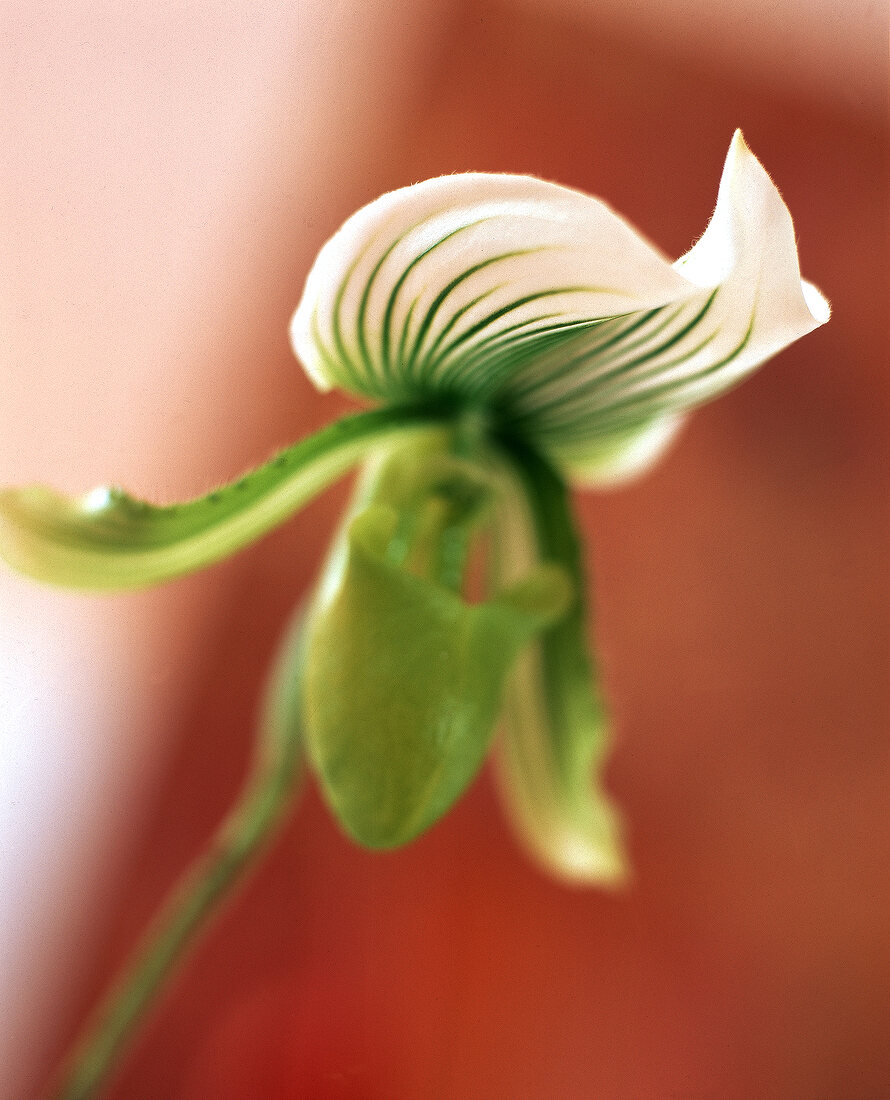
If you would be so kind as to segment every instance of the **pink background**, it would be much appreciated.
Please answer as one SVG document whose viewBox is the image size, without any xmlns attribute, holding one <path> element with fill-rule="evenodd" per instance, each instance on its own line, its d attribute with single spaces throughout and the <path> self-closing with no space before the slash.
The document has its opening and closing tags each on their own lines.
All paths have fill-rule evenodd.
<svg viewBox="0 0 890 1100">
<path fill-rule="evenodd" d="M 577 501 L 596 574 L 597 630 L 618 736 L 608 780 L 630 823 L 636 886 L 622 898 L 569 890 L 544 878 L 514 845 L 486 774 L 446 821 L 406 852 L 376 858 L 347 845 L 310 789 L 270 858 L 193 958 L 109 1094 L 126 1100 L 264 1097 L 745 1098 L 873 1100 L 890 1094 L 886 1032 L 890 1015 L 888 658 L 890 654 L 887 313 L 890 298 L 885 11 L 868 2 L 839 22 L 820 6 L 655 4 L 648 24 L 609 5 L 428 3 L 58 5 L 18 2 L 3 5 L 0 206 L 5 245 L 0 253 L 0 484 L 43 481 L 74 492 L 111 479 L 158 500 L 193 494 L 230 477 L 334 416 L 345 403 L 316 395 L 287 350 L 286 325 L 317 247 L 355 207 L 389 187 L 459 169 L 527 171 L 602 195 L 672 255 L 682 253 L 705 227 L 731 131 L 740 124 L 794 213 L 804 271 L 833 300 L 834 319 L 731 395 L 697 415 L 665 463 L 632 489 Z M 213 829 L 242 775 L 264 670 L 284 621 L 310 584 L 345 491 L 339 489 L 232 563 L 148 593 L 102 599 L 52 592 L 0 571 L 0 1097 L 34 1096 L 91 1002 L 173 879 Z"/>
</svg>

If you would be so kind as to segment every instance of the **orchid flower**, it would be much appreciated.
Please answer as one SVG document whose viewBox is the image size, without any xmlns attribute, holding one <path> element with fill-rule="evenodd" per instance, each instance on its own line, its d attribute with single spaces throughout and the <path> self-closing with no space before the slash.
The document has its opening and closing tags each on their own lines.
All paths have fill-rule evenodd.
<svg viewBox="0 0 890 1100">
<path fill-rule="evenodd" d="M 366 847 L 391 848 L 410 841 L 442 816 L 474 780 L 500 720 L 499 785 L 518 829 L 540 861 L 563 878 L 616 886 L 627 875 L 618 814 L 599 781 L 608 739 L 605 711 L 586 643 L 587 606 L 581 545 L 570 514 L 569 484 L 606 486 L 642 472 L 661 454 L 690 410 L 724 392 L 777 352 L 829 319 L 829 306 L 815 286 L 801 280 L 791 217 L 772 181 L 737 132 L 730 146 L 712 219 L 693 249 L 673 263 L 600 200 L 531 177 L 472 173 L 438 178 L 386 194 L 351 217 L 320 252 L 290 327 L 294 350 L 319 389 L 339 388 L 378 407 L 343 419 L 289 449 L 234 483 L 188 503 L 159 508 L 105 487 L 72 501 L 42 487 L 0 492 L 0 552 L 14 568 L 50 583 L 110 591 L 156 583 L 218 561 L 268 532 L 353 466 L 363 470 L 314 595 L 295 622 L 272 678 L 257 772 L 224 832 L 234 877 L 288 805 L 302 739 L 327 801 L 345 830 Z M 184 897 L 206 896 L 187 929 L 167 943 L 159 972 L 157 941 L 148 946 L 127 987 L 154 988 L 212 904 L 208 881 L 220 873 L 218 851 L 190 878 Z M 117 1008 L 103 1018 L 106 1049 L 120 1044 L 139 1012 Z M 481 598 L 468 599 L 468 580 L 481 556 L 486 572 Z"/>
</svg>

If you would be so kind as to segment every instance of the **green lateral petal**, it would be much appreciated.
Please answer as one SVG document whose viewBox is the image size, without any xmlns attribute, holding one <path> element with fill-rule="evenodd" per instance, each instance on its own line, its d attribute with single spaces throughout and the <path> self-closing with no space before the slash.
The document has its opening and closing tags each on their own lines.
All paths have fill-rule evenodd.
<svg viewBox="0 0 890 1100">
<path fill-rule="evenodd" d="M 0 491 L 0 555 L 14 568 L 41 581 L 83 589 L 116 590 L 141 587 L 173 578 L 219 561 L 269 532 L 363 457 L 370 448 L 398 435 L 427 430 L 439 417 L 422 411 L 382 409 L 343 419 L 296 444 L 242 478 L 207 495 L 185 503 L 161 507 L 138 500 L 115 488 L 99 488 L 79 498 L 69 498 L 41 486 Z"/>
<path fill-rule="evenodd" d="M 378 850 L 407 843 L 441 817 L 472 781 L 484 759 L 500 704 L 504 678 L 522 646 L 566 609 L 570 594 L 565 572 L 555 566 L 540 566 L 491 602 L 468 605 L 456 591 L 414 573 L 396 561 L 404 515 L 379 499 L 403 500 L 413 475 L 410 459 L 373 473 L 372 503 L 348 521 L 311 611 L 305 680 L 305 722 L 308 750 L 329 805 L 346 831 L 361 844 Z M 359 499 L 369 495 L 367 478 Z M 418 452 L 418 469 L 428 457 Z"/>
<path fill-rule="evenodd" d="M 494 563 L 500 582 L 527 570 L 534 561 L 542 559 L 559 564 L 572 577 L 578 597 L 569 611 L 520 656 L 505 692 L 504 735 L 497 761 L 502 796 L 522 838 L 547 869 L 568 881 L 616 887 L 625 883 L 628 872 L 621 836 L 620 817 L 598 779 L 608 745 L 608 721 L 596 682 L 596 669 L 587 651 L 583 568 L 580 548 L 571 517 L 566 486 L 550 466 L 528 448 L 516 446 L 510 451 L 502 505 L 497 514 Z"/>
</svg>

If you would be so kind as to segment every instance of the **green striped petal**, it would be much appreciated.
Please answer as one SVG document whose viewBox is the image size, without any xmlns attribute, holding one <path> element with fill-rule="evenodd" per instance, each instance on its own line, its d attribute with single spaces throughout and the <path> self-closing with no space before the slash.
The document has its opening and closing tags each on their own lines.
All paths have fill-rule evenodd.
<svg viewBox="0 0 890 1100">
<path fill-rule="evenodd" d="M 771 180 L 737 132 L 729 150 L 713 219 L 695 247 L 673 265 L 600 200 L 526 176 L 471 174 L 442 177 L 388 194 L 356 213 L 321 250 L 291 325 L 292 346 L 320 388 L 340 387 L 356 395 L 389 402 L 437 399 L 486 407 L 502 430 L 535 443 L 563 467 L 597 482 L 627 475 L 648 464 L 668 441 L 687 410 L 719 394 L 772 355 L 828 319 L 828 304 L 818 291 L 800 278 L 792 219 Z"/>
<path fill-rule="evenodd" d="M 0 556 L 16 569 L 43 582 L 93 590 L 117 590 L 142 587 L 202 568 L 231 554 L 273 529 L 367 454 L 369 449 L 393 438 L 426 431 L 434 416 L 420 411 L 382 409 L 343 419 L 294 445 L 249 474 L 205 496 L 184 503 L 161 507 L 138 500 L 118 489 L 102 487 L 73 499 L 41 486 L 0 491 Z"/>
<path fill-rule="evenodd" d="M 567 488 L 558 474 L 529 448 L 516 443 L 507 454 L 496 520 L 493 554 L 496 584 L 507 584 L 542 560 L 560 566 L 572 580 L 576 598 L 569 612 L 522 653 L 506 688 L 502 714 L 503 734 L 496 759 L 500 790 L 511 818 L 525 844 L 548 871 L 568 881 L 620 888 L 628 879 L 620 817 L 600 780 L 609 741 L 608 719 L 596 681 L 596 669 L 586 643 L 585 579 L 580 545 L 572 521 Z"/>
<path fill-rule="evenodd" d="M 446 393 L 473 398 L 494 398 L 535 348 L 537 356 L 613 316 L 660 305 L 690 291 L 688 284 L 655 249 L 604 204 L 572 190 L 529 177 L 472 173 L 438 178 L 385 195 L 351 217 L 319 254 L 292 322 L 291 342 L 311 377 L 321 388 L 340 387 L 358 395 L 392 401 Z"/>
</svg>

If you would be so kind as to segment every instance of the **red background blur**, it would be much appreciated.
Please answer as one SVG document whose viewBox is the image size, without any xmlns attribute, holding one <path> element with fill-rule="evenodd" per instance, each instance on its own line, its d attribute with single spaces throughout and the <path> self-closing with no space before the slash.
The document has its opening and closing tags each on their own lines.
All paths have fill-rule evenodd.
<svg viewBox="0 0 890 1100">
<path fill-rule="evenodd" d="M 166 424 L 135 438 L 170 460 L 161 467 L 133 467 L 132 488 L 196 493 L 333 417 L 344 403 L 316 395 L 290 358 L 284 333 L 312 255 L 343 218 L 386 188 L 462 169 L 526 171 L 601 195 L 673 256 L 684 252 L 708 222 L 727 145 L 737 124 L 782 191 L 797 225 L 803 271 L 832 299 L 834 318 L 727 397 L 697 414 L 668 458 L 645 481 L 619 492 L 577 499 L 595 573 L 596 631 L 617 730 L 608 781 L 629 822 L 636 883 L 621 897 L 568 889 L 543 877 L 514 844 L 486 774 L 445 821 L 407 851 L 380 857 L 354 849 L 339 834 L 310 786 L 272 854 L 190 961 L 108 1095 L 119 1098 L 517 1098 L 877 1100 L 890 1095 L 890 820 L 890 701 L 886 682 L 890 644 L 890 451 L 888 134 L 885 114 L 794 88 L 550 11 L 481 5 L 440 18 L 408 87 L 397 86 L 371 131 L 358 133 L 345 174 L 305 202 L 292 183 L 306 152 L 280 114 L 255 211 L 236 223 L 253 251 L 203 321 L 219 330 L 190 361 L 205 383 L 182 410 L 138 390 L 128 393 L 129 415 Z M 173 880 L 208 836 L 236 791 L 245 766 L 262 678 L 287 615 L 311 584 L 345 487 L 235 561 L 151 595 L 112 600 L 121 639 L 140 634 L 143 611 L 164 645 L 156 599 L 186 615 L 203 608 L 194 666 L 159 672 L 164 732 L 140 787 L 149 804 L 130 810 L 131 783 L 101 787 L 103 832 L 121 837 L 103 878 L 93 874 L 88 902 L 71 901 L 68 938 L 56 930 L 39 1029 L 20 1045 L 13 1097 L 31 1094 Z M 128 431 L 82 441 L 79 462 L 52 470 L 65 447 L 46 448 L 43 481 L 124 479 Z M 129 699 L 112 699 L 111 737 L 127 740 Z M 56 601 L 85 599 L 41 594 L 40 614 L 55 617 Z M 189 451 L 191 412 L 208 447 Z M 66 906 L 58 902 L 46 925 L 65 926 Z M 93 663 L 95 692 L 103 690 L 103 667 Z M 220 346 L 228 358 L 215 381 Z"/>
</svg>

